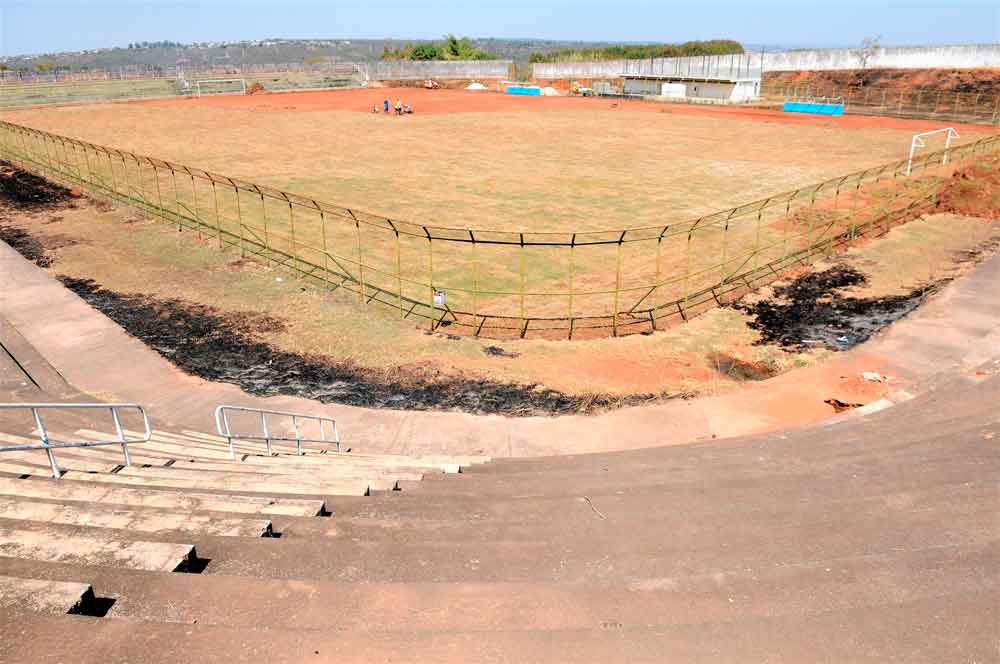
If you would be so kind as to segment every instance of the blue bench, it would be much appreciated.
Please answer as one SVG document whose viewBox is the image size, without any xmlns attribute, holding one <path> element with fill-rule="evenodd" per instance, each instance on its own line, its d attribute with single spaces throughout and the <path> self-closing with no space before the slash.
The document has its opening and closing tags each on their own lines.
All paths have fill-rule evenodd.
<svg viewBox="0 0 1000 664">
<path fill-rule="evenodd" d="M 804 102 L 785 102 L 783 105 L 783 112 L 789 112 L 836 116 L 841 116 L 845 113 L 843 104 Z"/>
<path fill-rule="evenodd" d="M 531 96 L 541 96 L 541 89 L 536 86 L 509 86 L 506 90 L 507 94 Z"/>
</svg>

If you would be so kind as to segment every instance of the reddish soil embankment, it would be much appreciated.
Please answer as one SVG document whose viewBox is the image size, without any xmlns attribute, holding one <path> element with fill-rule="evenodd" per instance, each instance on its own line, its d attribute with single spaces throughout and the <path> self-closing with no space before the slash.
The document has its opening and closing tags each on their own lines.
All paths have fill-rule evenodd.
<svg viewBox="0 0 1000 664">
<path fill-rule="evenodd" d="M 955 172 L 949 180 L 943 185 L 939 195 L 939 205 L 943 210 L 963 215 L 996 220 L 1000 218 L 1000 156 L 989 156 Z"/>
<path fill-rule="evenodd" d="M 986 96 L 1000 95 L 1000 70 L 987 68 L 975 69 L 880 69 L 875 68 L 863 70 L 817 71 L 766 72 L 764 78 L 764 90 L 791 85 L 806 84 L 819 88 L 868 87 L 893 90 L 913 90 L 919 88 L 944 92 L 980 93 Z"/>
</svg>

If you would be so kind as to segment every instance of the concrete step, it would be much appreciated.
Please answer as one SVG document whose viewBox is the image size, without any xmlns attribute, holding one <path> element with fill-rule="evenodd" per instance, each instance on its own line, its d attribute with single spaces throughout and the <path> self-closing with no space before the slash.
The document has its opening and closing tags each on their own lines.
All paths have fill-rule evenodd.
<svg viewBox="0 0 1000 664">
<path fill-rule="evenodd" d="M 306 579 L 257 579 L 217 574 L 175 575 L 125 570 L 75 568 L 71 565 L 48 564 L 44 566 L 6 564 L 2 572 L 9 575 L 31 573 L 47 579 L 59 580 L 86 577 L 103 595 L 116 597 L 114 616 L 138 620 L 240 626 L 267 623 L 269 628 L 329 631 L 331 614 L 337 616 L 338 631 L 415 631 L 560 630 L 593 628 L 610 618 L 626 625 L 661 626 L 691 625 L 736 619 L 747 621 L 779 616 L 797 616 L 893 605 L 899 602 L 996 590 L 996 580 L 983 580 L 983 572 L 992 568 L 993 554 L 989 546 L 973 550 L 950 547 L 898 552 L 895 556 L 856 557 L 835 561 L 821 560 L 793 567 L 778 566 L 720 569 L 705 574 L 636 579 L 629 581 L 518 583 L 372 583 L 328 582 Z M 901 579 L 892 572 L 904 564 L 910 575 Z M 945 568 L 952 576 L 941 576 Z"/>
<path fill-rule="evenodd" d="M 80 472 L 87 472 L 104 473 L 111 472 L 121 461 L 116 462 L 112 461 L 80 459 L 72 455 L 61 454 L 62 450 L 55 450 L 54 453 L 57 464 L 62 471 L 69 467 Z M 45 451 L 41 450 L 13 451 L 0 453 L 0 464 L 26 464 L 37 467 L 44 467 L 51 476 L 51 468 Z"/>
<path fill-rule="evenodd" d="M 879 607 L 802 616 L 777 616 L 740 620 L 736 617 L 698 624 L 660 627 L 626 624 L 610 614 L 597 626 L 587 629 L 547 630 L 542 629 L 418 631 L 337 631 L 334 619 L 326 632 L 262 628 L 258 619 L 251 626 L 235 627 L 37 614 L 31 616 L 0 609 L 0 621 L 16 627 L 11 639 L 5 639 L 0 655 L 10 662 L 99 662 L 111 664 L 150 662 L 196 662 L 209 664 L 241 661 L 369 663 L 375 661 L 410 662 L 507 662 L 530 663 L 687 662 L 695 663 L 744 662 L 848 662 L 863 664 L 892 661 L 908 662 L 995 661 L 995 631 L 983 628 L 983 617 L 993 610 L 996 597 L 987 592 L 968 595 L 936 597 Z"/>
<path fill-rule="evenodd" d="M 0 495 L 40 499 L 49 499 L 61 502 L 79 502 L 182 510 L 187 512 L 206 511 L 309 517 L 314 517 L 326 511 L 323 500 L 306 500 L 206 493 L 202 494 L 175 491 L 106 486 L 89 482 L 80 482 L 70 479 L 55 480 L 33 479 L 22 480 L 0 477 Z"/>
<path fill-rule="evenodd" d="M 151 466 L 155 468 L 171 466 L 175 469 L 257 474 L 288 475 L 313 479 L 354 480 L 397 480 L 420 481 L 424 474 L 420 469 L 386 468 L 371 464 L 341 463 L 339 459 L 324 460 L 319 458 L 319 463 L 301 461 L 307 457 L 250 457 L 245 460 L 215 459 L 205 459 L 169 456 L 152 456 L 145 454 L 138 445 L 129 450 L 134 467 Z M 57 459 L 61 469 L 98 470 L 104 463 L 116 462 L 123 463 L 122 452 L 106 448 L 90 448 L 83 450 L 59 451 Z"/>
<path fill-rule="evenodd" d="M 157 481 L 189 480 L 197 482 L 201 485 L 215 487 L 221 489 L 241 487 L 251 487 L 260 491 L 268 491 L 268 487 L 274 486 L 273 493 L 288 493 L 292 488 L 297 493 L 303 493 L 319 495 L 340 493 L 343 489 L 348 495 L 362 495 L 368 490 L 393 490 L 396 486 L 396 481 L 391 478 L 369 478 L 325 476 L 321 474 L 305 477 L 293 474 L 277 474 L 253 471 L 188 469 L 182 466 L 142 468 L 134 465 L 120 469 L 115 475 L 122 477 L 146 478 Z"/>
<path fill-rule="evenodd" d="M 90 584 L 83 583 L 0 576 L 0 609 L 61 614 L 80 612 L 87 604 L 93 601 L 94 594 Z"/>
<path fill-rule="evenodd" d="M 38 562 L 62 562 L 82 565 L 137 569 L 167 572 L 182 570 L 196 559 L 194 546 L 189 544 L 176 544 L 140 541 L 122 541 L 107 537 L 84 535 L 68 535 L 57 530 L 26 530 L 0 527 L 0 556 L 26 559 Z"/>
<path fill-rule="evenodd" d="M 397 532 L 375 539 L 345 527 L 340 536 L 325 540 L 282 538 L 280 549 L 242 548 L 221 539 L 205 543 L 201 554 L 218 561 L 212 572 L 271 578 L 298 578 L 374 582 L 418 581 L 439 582 L 531 582 L 619 580 L 687 574 L 710 574 L 713 570 L 779 564 L 797 566 L 811 561 L 846 558 L 861 552 L 872 556 L 891 555 L 896 551 L 948 545 L 956 541 L 979 547 L 993 537 L 988 527 L 995 519 L 995 506 L 982 501 L 989 488 L 982 488 L 976 493 L 956 493 L 940 505 L 912 509 L 906 494 L 893 494 L 854 511 L 851 504 L 825 510 L 821 505 L 801 506 L 794 504 L 738 513 L 705 511 L 690 517 L 682 509 L 642 519 L 643 502 L 621 505 L 614 512 L 597 502 L 597 510 L 608 509 L 603 518 L 582 500 L 564 521 L 487 526 L 493 538 L 485 539 L 475 533 L 480 526 L 470 517 L 463 527 L 427 528 L 420 522 L 384 523 Z M 285 564 L 266 552 L 280 551 Z"/>
<path fill-rule="evenodd" d="M 126 509 L 90 504 L 61 505 L 20 498 L 0 497 L 0 518 L 14 520 L 115 529 L 144 533 L 158 533 L 176 531 L 187 532 L 192 534 L 227 537 L 255 537 L 270 536 L 272 532 L 271 520 L 227 517 L 156 509 Z"/>
<path fill-rule="evenodd" d="M 491 457 L 483 455 L 401 455 L 368 453 L 361 451 L 353 451 L 348 454 L 359 457 L 365 457 L 390 461 L 398 461 L 402 463 L 412 463 L 433 465 L 446 464 L 457 464 L 462 466 L 486 463 L 491 462 Z M 228 444 L 225 439 L 213 434 L 185 430 L 181 432 L 185 438 L 218 444 Z M 320 444 L 313 444 L 316 451 L 327 449 L 327 453 L 336 454 L 332 444 L 325 447 Z M 282 444 L 289 449 L 294 449 L 294 445 Z M 260 442 L 260 450 L 264 448 L 264 443 Z"/>
<path fill-rule="evenodd" d="M 110 472 L 117 467 L 108 467 L 105 472 L 90 472 L 64 468 L 63 477 L 84 481 L 158 488 L 167 487 L 193 489 L 198 491 L 241 492 L 260 494 L 275 494 L 296 496 L 365 495 L 371 490 L 391 490 L 397 487 L 395 480 L 376 480 L 308 481 L 299 477 L 244 473 L 224 473 L 208 471 L 176 471 L 171 467 L 164 467 L 143 469 L 134 467 L 120 468 L 117 473 Z M 48 466 L 24 463 L 5 463 L 0 459 L 0 471 L 21 476 L 52 477 Z"/>
</svg>

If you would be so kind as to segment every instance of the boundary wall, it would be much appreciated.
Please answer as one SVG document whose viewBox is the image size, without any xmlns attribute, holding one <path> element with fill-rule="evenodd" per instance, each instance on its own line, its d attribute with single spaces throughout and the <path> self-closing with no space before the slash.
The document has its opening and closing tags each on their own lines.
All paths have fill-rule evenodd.
<svg viewBox="0 0 1000 664">
<path fill-rule="evenodd" d="M 379 61 L 368 65 L 369 79 L 379 81 L 434 79 L 434 78 L 467 80 L 486 79 L 512 79 L 514 75 L 514 62 L 509 60 L 459 61 L 419 61 L 399 60 L 397 61 Z"/>
<path fill-rule="evenodd" d="M 867 54 L 861 49 L 826 49 L 679 58 L 659 58 L 639 60 L 617 60 L 593 62 L 539 63 L 533 65 L 533 77 L 538 80 L 619 78 L 629 76 L 715 76 L 724 71 L 739 78 L 759 78 L 763 71 L 848 70 L 871 68 L 904 68 L 908 69 L 937 68 L 1000 68 L 1000 44 L 978 44 L 879 48 Z"/>
</svg>

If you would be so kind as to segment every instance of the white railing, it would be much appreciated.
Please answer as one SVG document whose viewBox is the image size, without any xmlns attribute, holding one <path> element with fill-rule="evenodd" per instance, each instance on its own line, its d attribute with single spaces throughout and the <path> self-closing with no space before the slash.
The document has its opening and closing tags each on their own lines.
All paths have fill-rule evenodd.
<svg viewBox="0 0 1000 664">
<path fill-rule="evenodd" d="M 0 446 L 0 452 L 44 449 L 47 454 L 54 478 L 60 478 L 62 474 L 52 450 L 64 448 L 91 447 L 121 444 L 125 466 L 131 465 L 131 459 L 127 445 L 149 442 L 151 433 L 148 417 L 143 407 L 135 404 L 101 403 L 0 403 L 0 410 L 30 410 L 36 426 L 40 440 L 39 444 L 21 444 Z M 54 440 L 50 438 L 43 421 L 42 412 L 48 410 L 100 410 L 109 409 L 115 429 L 115 439 L 101 440 L 71 441 Z M 123 429 L 119 412 L 124 409 L 137 411 L 142 416 L 144 431 L 141 437 L 127 437 Z"/>
<path fill-rule="evenodd" d="M 295 442 L 297 455 L 303 455 L 302 443 L 316 443 L 335 444 L 337 451 L 340 451 L 340 440 L 336 422 L 333 418 L 280 411 L 234 406 L 219 405 L 215 411 L 215 415 L 217 434 L 228 439 L 230 456 L 235 459 L 235 440 L 264 441 L 268 456 L 273 455 L 271 442 Z M 230 413 L 239 413 L 239 412 L 259 415 L 260 431 L 245 434 L 233 432 L 229 418 Z M 290 418 L 294 436 L 275 435 L 268 429 L 268 415 L 280 418 Z M 309 438 L 302 435 L 301 425 L 304 421 L 319 424 L 319 438 Z M 327 425 L 331 428 L 332 438 L 327 438 Z"/>
</svg>

